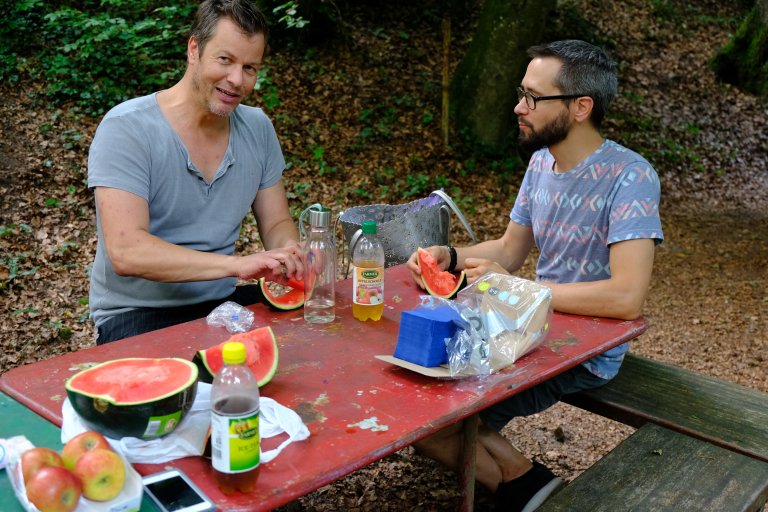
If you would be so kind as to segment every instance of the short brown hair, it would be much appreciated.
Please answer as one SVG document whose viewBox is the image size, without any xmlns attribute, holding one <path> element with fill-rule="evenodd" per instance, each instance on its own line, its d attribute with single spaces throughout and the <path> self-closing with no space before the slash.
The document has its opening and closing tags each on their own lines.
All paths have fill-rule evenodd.
<svg viewBox="0 0 768 512">
<path fill-rule="evenodd" d="M 228 18 L 236 24 L 245 36 L 249 36 L 257 34 L 264 34 L 266 40 L 268 36 L 268 27 L 266 19 L 252 0 L 204 0 L 198 7 L 189 35 L 196 38 L 201 54 L 207 42 L 213 37 L 215 28 L 219 20 L 223 18 Z"/>
</svg>

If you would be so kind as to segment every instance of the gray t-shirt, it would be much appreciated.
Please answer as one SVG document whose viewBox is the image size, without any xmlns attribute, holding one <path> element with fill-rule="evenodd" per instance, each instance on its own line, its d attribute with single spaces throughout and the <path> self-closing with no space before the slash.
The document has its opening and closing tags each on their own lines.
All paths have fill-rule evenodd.
<svg viewBox="0 0 768 512">
<path fill-rule="evenodd" d="M 228 148 L 211 183 L 207 182 L 191 161 L 188 151 L 161 111 L 154 94 L 124 102 L 109 111 L 99 125 L 89 152 L 88 169 L 88 187 L 109 187 L 127 191 L 145 199 L 149 205 L 150 233 L 173 244 L 200 251 L 229 255 L 233 254 L 241 223 L 261 189 L 275 185 L 280 180 L 285 163 L 273 126 L 261 109 L 240 105 L 230 116 L 230 138 Z M 224 298 L 234 291 L 235 277 L 211 281 L 176 283 L 162 283 L 135 277 L 121 277 L 115 273 L 105 250 L 100 220 L 97 215 L 98 244 L 90 281 L 90 314 L 97 327 L 112 316 L 138 307 L 171 307 Z"/>
<path fill-rule="evenodd" d="M 660 185 L 657 173 L 641 155 L 607 139 L 599 148 L 573 169 L 564 173 L 553 172 L 554 158 L 546 148 L 537 152 L 532 157 L 510 216 L 511 220 L 523 226 L 532 227 L 535 242 L 540 253 L 537 265 L 537 280 L 561 283 L 585 282 L 608 279 L 610 275 L 609 257 L 611 244 L 632 239 L 652 239 L 658 244 L 664 239 L 659 215 Z M 610 379 L 617 373 L 629 344 L 622 344 L 582 364 L 591 372 L 601 378 Z"/>
</svg>

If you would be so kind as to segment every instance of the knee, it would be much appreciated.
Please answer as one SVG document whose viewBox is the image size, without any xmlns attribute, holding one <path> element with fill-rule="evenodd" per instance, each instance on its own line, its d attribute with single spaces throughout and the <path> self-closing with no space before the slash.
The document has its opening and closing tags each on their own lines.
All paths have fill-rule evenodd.
<svg viewBox="0 0 768 512">
<path fill-rule="evenodd" d="M 461 424 L 457 423 L 449 426 L 433 434 L 411 444 L 419 454 L 430 456 L 435 453 L 443 450 L 455 443 L 457 438 L 461 435 Z"/>
</svg>

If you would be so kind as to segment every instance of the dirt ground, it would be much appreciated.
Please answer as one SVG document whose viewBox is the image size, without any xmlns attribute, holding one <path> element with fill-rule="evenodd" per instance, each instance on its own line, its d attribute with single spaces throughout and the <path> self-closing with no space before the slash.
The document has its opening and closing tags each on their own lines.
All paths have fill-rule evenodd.
<svg viewBox="0 0 768 512">
<path fill-rule="evenodd" d="M 681 10 L 685 19 L 655 17 L 646 3 L 624 1 L 574 3 L 611 43 L 620 63 L 620 95 L 606 120 L 606 135 L 635 149 L 642 149 L 660 173 L 663 190 L 662 216 L 665 240 L 657 249 L 653 283 L 645 309 L 651 328 L 631 345 L 633 352 L 768 392 L 768 271 L 768 105 L 716 80 L 706 64 L 713 51 L 726 42 L 733 25 L 734 8 L 705 0 Z M 439 116 L 439 95 L 424 84 L 440 84 L 440 20 L 426 18 L 411 23 L 382 13 L 376 23 L 358 13 L 349 16 L 353 31 L 346 46 L 317 52 L 309 59 L 287 52 L 273 56 L 271 77 L 282 104 L 270 111 L 291 167 L 284 176 L 294 209 L 319 200 L 338 211 L 356 203 L 405 202 L 446 182 L 450 193 L 461 198 L 471 224 L 480 239 L 501 235 L 520 175 L 499 181 L 492 161 L 481 158 L 471 164 L 469 153 L 442 148 L 438 122 L 428 123 L 426 114 Z M 0 322 L 0 371 L 93 344 L 93 330 L 87 319 L 88 270 L 95 248 L 93 199 L 85 183 L 87 148 L 97 121 L 51 107 L 33 95 L 40 84 L 28 83 L 16 88 L 0 83 L 0 298 L 5 306 Z M 284 509 L 314 511 L 441 511 L 457 508 L 456 476 L 405 449 L 307 496 Z M 570 481 L 631 433 L 631 428 L 560 404 L 543 413 L 514 421 L 503 432 L 516 446 Z M 253 250 L 259 246 L 252 223 L 246 223 L 239 250 Z M 488 493 L 478 490 L 477 509 L 491 509 Z M 463 36 L 457 31 L 453 61 L 460 57 Z M 456 226 L 455 240 L 467 242 Z M 380 115 L 376 124 L 363 115 Z"/>
</svg>

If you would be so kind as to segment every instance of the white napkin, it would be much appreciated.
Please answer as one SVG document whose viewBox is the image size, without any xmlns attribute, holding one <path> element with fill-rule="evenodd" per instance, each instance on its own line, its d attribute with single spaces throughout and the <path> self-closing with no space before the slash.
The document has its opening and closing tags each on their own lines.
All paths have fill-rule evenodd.
<svg viewBox="0 0 768 512">
<path fill-rule="evenodd" d="M 131 437 L 125 437 L 119 440 L 107 438 L 115 450 L 119 452 L 131 463 L 150 463 L 157 464 L 189 456 L 199 456 L 203 453 L 210 424 L 210 384 L 198 383 L 198 389 L 193 406 L 175 430 L 163 438 L 147 440 Z M 271 462 L 290 443 L 307 439 L 310 434 L 308 429 L 299 416 L 292 410 L 267 397 L 261 397 L 259 427 L 261 439 L 272 437 L 285 432 L 289 437 L 276 448 L 262 453 L 261 463 Z M 61 442 L 65 443 L 74 436 L 89 429 L 82 421 L 72 407 L 68 399 L 65 399 L 62 409 L 63 422 L 61 432 Z"/>
</svg>

